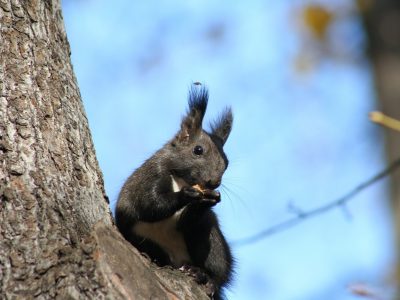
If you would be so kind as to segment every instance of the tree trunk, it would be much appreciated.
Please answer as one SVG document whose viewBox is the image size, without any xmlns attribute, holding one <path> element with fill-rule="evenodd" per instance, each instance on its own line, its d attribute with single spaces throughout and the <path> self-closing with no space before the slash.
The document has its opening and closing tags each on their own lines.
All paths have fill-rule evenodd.
<svg viewBox="0 0 400 300">
<path fill-rule="evenodd" d="M 385 0 L 365 1 L 359 1 L 362 5 L 360 6 L 368 37 L 368 51 L 373 65 L 379 105 L 382 112 L 390 116 L 400 120 L 400 2 L 397 0 Z M 391 200 L 393 212 L 395 220 L 395 230 L 397 242 L 397 253 L 399 253 L 400 247 L 400 171 L 391 175 Z M 392 161 L 400 156 L 400 133 L 385 128 L 386 151 L 388 161 Z M 397 270 L 397 281 L 400 277 L 400 263 L 398 263 Z M 397 284 L 400 287 L 399 281 Z"/>
<path fill-rule="evenodd" d="M 67 299 L 182 299 L 198 299 L 207 298 L 204 292 L 188 277 L 176 270 L 159 269 L 152 265 L 124 240 L 114 227 L 103 185 L 103 178 L 99 168 L 79 92 L 70 61 L 70 51 L 63 23 L 59 0 L 0 0 L 0 294 L 2 299 Z"/>
</svg>

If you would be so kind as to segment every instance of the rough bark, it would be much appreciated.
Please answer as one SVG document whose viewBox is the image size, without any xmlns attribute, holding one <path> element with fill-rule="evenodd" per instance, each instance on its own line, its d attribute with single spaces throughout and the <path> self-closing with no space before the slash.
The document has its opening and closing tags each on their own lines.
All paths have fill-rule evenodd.
<svg viewBox="0 0 400 300">
<path fill-rule="evenodd" d="M 373 66 L 378 101 L 382 112 L 390 116 L 400 120 L 400 2 L 397 0 L 379 0 L 374 1 L 359 1 L 361 4 L 361 10 L 368 37 L 368 52 L 372 62 Z M 397 241 L 397 253 L 399 253 L 400 247 L 400 184 L 400 172 L 394 172 L 391 177 L 391 200 L 395 221 L 395 229 Z M 400 133 L 385 128 L 386 153 L 388 161 L 392 161 L 400 156 Z M 398 262 L 397 273 L 397 278 L 400 278 L 400 265 Z M 400 287 L 399 281 L 398 286 Z"/>
<path fill-rule="evenodd" d="M 60 2 L 56 0 L 0 0 L 0 294 L 2 299 L 102 299 L 197 299 L 206 298 L 205 293 L 180 271 L 155 268 L 121 237 L 113 225 L 104 189 L 102 175 L 98 165 L 87 121 L 70 61 L 70 50 L 63 23 Z"/>
</svg>

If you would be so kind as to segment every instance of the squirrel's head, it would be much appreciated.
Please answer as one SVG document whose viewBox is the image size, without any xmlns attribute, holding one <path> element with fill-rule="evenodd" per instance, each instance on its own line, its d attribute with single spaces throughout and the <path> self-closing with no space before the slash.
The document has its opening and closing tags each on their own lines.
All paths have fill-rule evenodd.
<svg viewBox="0 0 400 300">
<path fill-rule="evenodd" d="M 226 108 L 217 120 L 211 123 L 211 128 L 210 132 L 206 132 L 202 127 L 203 119 L 206 109 L 208 101 L 208 93 L 207 89 L 199 84 L 193 84 L 189 94 L 189 109 L 182 121 L 180 130 L 170 143 L 171 155 L 171 159 L 169 162 L 169 167 L 171 174 L 184 180 L 187 184 L 192 185 L 197 184 L 208 189 L 215 189 L 220 185 L 222 176 L 228 165 L 228 160 L 223 150 L 223 147 L 230 133 L 232 126 L 233 116 L 230 108 Z"/>
</svg>

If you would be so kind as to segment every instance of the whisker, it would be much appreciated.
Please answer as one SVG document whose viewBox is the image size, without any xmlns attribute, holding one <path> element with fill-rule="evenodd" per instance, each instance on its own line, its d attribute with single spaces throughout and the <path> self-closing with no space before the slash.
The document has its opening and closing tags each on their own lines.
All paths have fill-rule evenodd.
<svg viewBox="0 0 400 300">
<path fill-rule="evenodd" d="M 222 184 L 221 187 L 225 194 L 228 198 L 231 205 L 232 210 L 236 212 L 235 205 L 235 204 L 239 202 L 249 215 L 252 216 L 253 214 L 249 208 L 249 207 L 247 204 L 240 195 L 239 193 L 234 192 L 234 190 L 230 188 L 225 184 Z M 234 198 L 240 201 L 236 202 L 238 201 L 233 201 L 233 198 Z"/>
<path fill-rule="evenodd" d="M 235 183 L 234 179 L 228 178 L 224 178 L 224 182 L 230 184 L 228 185 L 235 187 L 233 188 L 239 189 L 247 194 L 248 192 L 249 194 L 249 190 L 241 185 Z"/>
</svg>

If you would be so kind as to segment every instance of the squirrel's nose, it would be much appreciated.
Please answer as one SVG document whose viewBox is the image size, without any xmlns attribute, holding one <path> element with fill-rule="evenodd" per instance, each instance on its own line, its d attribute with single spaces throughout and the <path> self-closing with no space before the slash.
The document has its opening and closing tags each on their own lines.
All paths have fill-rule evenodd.
<svg viewBox="0 0 400 300">
<path fill-rule="evenodd" d="M 216 179 L 218 180 L 210 180 L 206 182 L 205 187 L 208 189 L 213 190 L 220 186 L 221 182 L 221 179 Z"/>
</svg>

